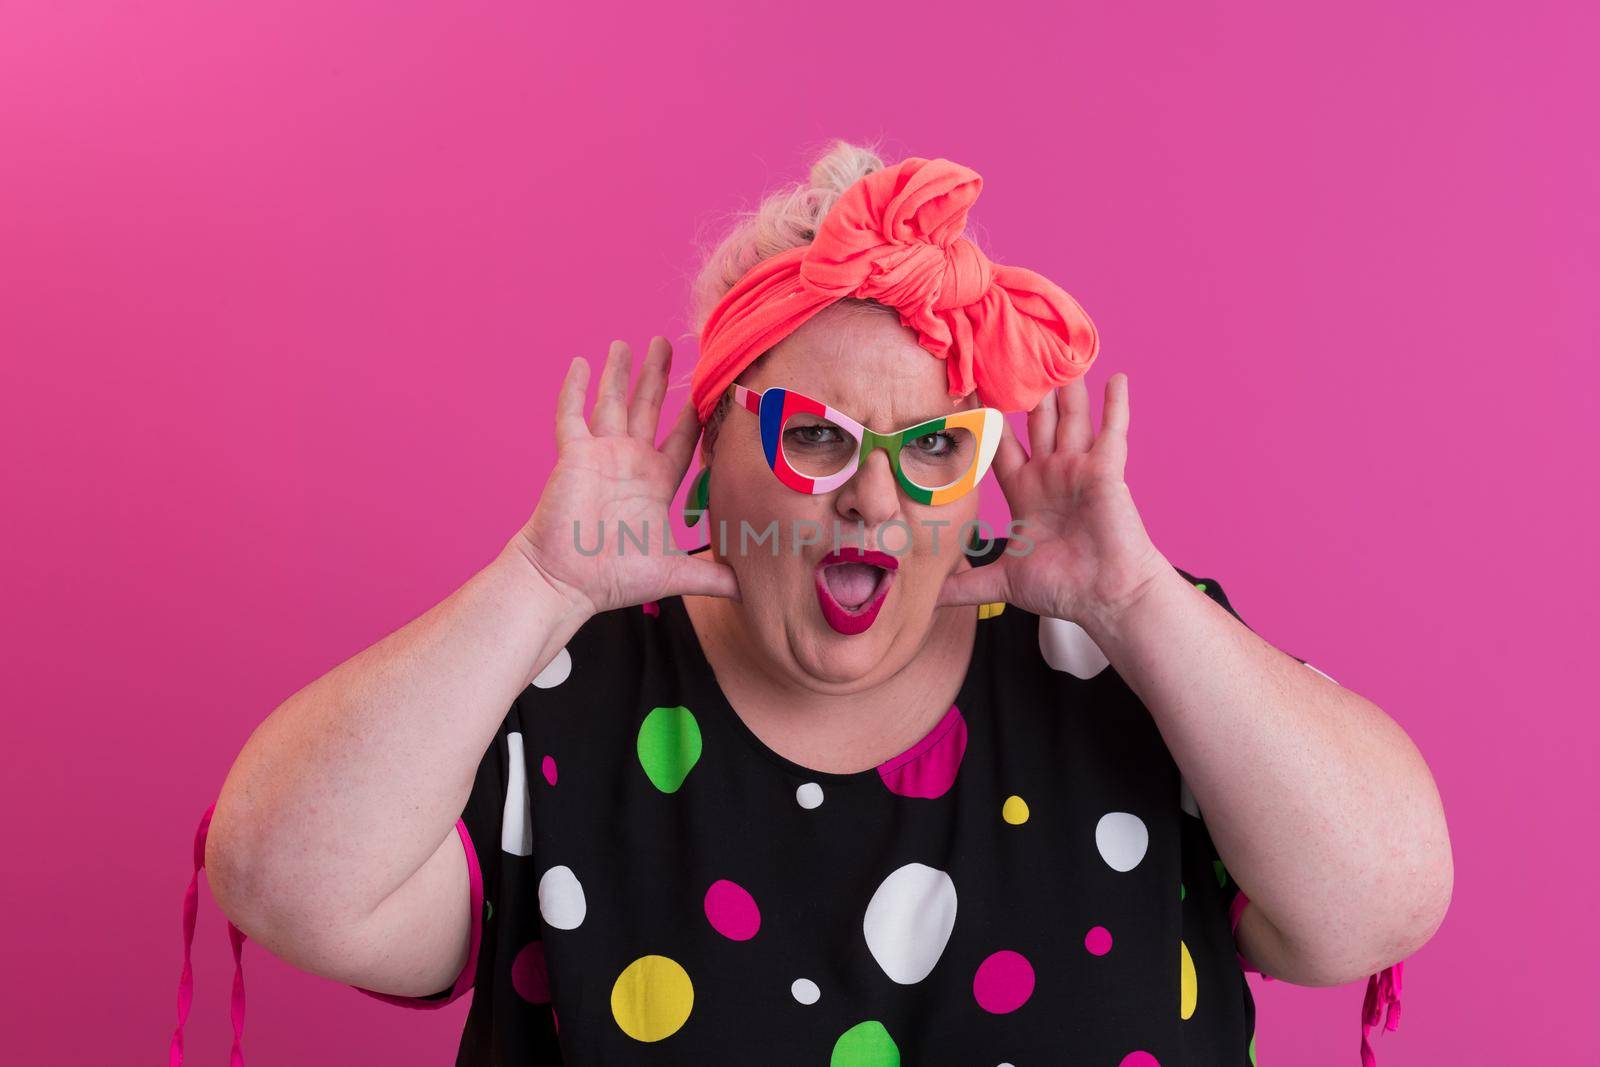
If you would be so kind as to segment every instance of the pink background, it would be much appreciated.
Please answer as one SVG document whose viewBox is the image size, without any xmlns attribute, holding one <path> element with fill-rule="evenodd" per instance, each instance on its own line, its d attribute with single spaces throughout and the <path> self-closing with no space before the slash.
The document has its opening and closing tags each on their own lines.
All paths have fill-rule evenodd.
<svg viewBox="0 0 1600 1067">
<path fill-rule="evenodd" d="M 721 0 L 697 8 L 459 4 L 10 4 L 0 7 L 0 420 L 6 660 L 0 797 L 11 814 L 4 886 L 8 1061 L 34 1063 L 158 1062 L 172 1027 L 181 899 L 194 825 L 252 728 L 291 692 L 440 600 L 489 558 L 530 513 L 552 456 L 552 392 L 569 356 L 683 332 L 694 241 L 802 167 L 828 137 L 886 137 L 888 155 L 944 155 L 975 167 L 988 183 L 974 216 L 991 255 L 1048 273 L 1084 302 L 1105 338 L 1091 392 L 1115 369 L 1132 375 L 1132 486 L 1157 544 L 1181 567 L 1218 577 L 1254 629 L 1383 705 L 1431 759 L 1451 819 L 1457 864 L 1456 901 L 1437 938 L 1410 962 L 1402 1028 L 1378 1043 L 1383 1065 L 1586 1060 L 1596 1046 L 1595 696 L 1579 679 L 1595 636 L 1596 85 L 1588 72 L 1597 24 L 1575 4 L 1382 4 L 950 5 L 939 18 L 857 2 L 779 9 Z M 250 944 L 248 1052 L 253 1063 L 450 1062 L 468 1002 L 414 1014 L 291 969 Z M 1361 986 L 1307 989 L 1258 984 L 1262 1064 L 1355 1064 Z M 191 1062 L 225 1063 L 229 961 L 220 913 L 203 897 Z"/>
</svg>

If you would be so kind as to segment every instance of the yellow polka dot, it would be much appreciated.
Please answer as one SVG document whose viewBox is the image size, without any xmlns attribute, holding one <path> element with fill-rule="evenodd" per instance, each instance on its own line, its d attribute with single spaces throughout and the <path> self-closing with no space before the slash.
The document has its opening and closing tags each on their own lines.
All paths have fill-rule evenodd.
<svg viewBox="0 0 1600 1067">
<path fill-rule="evenodd" d="M 999 616 L 1004 610 L 1007 605 L 1003 602 L 992 602 L 979 605 L 978 617 L 981 621 Z"/>
<path fill-rule="evenodd" d="M 1005 799 L 1002 810 L 1002 817 L 1008 823 L 1014 825 L 1020 825 L 1026 822 L 1029 816 L 1029 810 L 1027 804 L 1020 796 L 1013 795 Z"/>
<path fill-rule="evenodd" d="M 611 1006 L 616 1023 L 629 1036 L 642 1042 L 658 1041 L 675 1033 L 689 1017 L 693 1001 L 693 987 L 687 972 L 675 960 L 659 955 L 646 955 L 635 960 L 623 970 L 614 984 L 611 996 Z"/>
<path fill-rule="evenodd" d="M 1194 1014 L 1197 998 L 1197 979 L 1195 967 L 1190 953 L 1185 943 L 1180 941 L 1181 956 L 1180 961 L 1180 1018 L 1186 1020 Z"/>
</svg>

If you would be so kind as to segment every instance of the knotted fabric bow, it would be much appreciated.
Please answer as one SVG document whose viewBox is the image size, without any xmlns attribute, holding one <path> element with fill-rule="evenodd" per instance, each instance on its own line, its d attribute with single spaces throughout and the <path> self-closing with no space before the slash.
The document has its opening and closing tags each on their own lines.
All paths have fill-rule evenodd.
<svg viewBox="0 0 1600 1067">
<path fill-rule="evenodd" d="M 700 358 L 691 380 L 691 396 L 704 423 L 729 385 L 751 363 L 825 307 L 847 297 L 871 299 L 897 309 L 902 324 L 915 331 L 922 347 L 946 363 L 950 396 L 960 398 L 976 391 L 981 402 L 1005 411 L 1030 411 L 1045 392 L 1086 372 L 1098 353 L 1098 335 L 1088 315 L 1068 293 L 1041 275 L 1027 269 L 994 263 L 971 241 L 961 236 L 983 181 L 975 171 L 949 160 L 912 157 L 863 177 L 840 195 L 821 223 L 811 244 L 776 254 L 752 267 L 712 310 L 700 334 Z"/>
</svg>

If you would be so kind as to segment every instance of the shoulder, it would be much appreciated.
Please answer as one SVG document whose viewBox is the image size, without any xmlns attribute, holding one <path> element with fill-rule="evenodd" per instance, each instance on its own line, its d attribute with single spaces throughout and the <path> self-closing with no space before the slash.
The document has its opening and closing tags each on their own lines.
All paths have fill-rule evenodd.
<svg viewBox="0 0 1600 1067">
<path fill-rule="evenodd" d="M 569 713 L 580 715 L 592 708 L 626 701 L 653 667 L 671 656 L 671 640 L 661 606 L 654 603 L 598 613 L 586 621 L 518 696 L 514 710 L 521 713 L 525 721 L 534 715 L 547 720 Z"/>
<path fill-rule="evenodd" d="M 1121 682 L 1107 658 L 1086 630 L 1074 620 L 1040 616 L 1011 604 L 982 605 L 979 612 L 979 647 L 988 659 L 1006 661 L 1014 666 L 1028 659 L 1036 660 L 1050 670 L 1082 681 L 1102 677 Z M 1187 581 L 1238 618 L 1219 580 L 1174 565 L 1174 569 Z M 974 566 L 987 565 L 1000 557 L 1006 545 L 1002 538 L 990 553 L 972 560 Z"/>
</svg>

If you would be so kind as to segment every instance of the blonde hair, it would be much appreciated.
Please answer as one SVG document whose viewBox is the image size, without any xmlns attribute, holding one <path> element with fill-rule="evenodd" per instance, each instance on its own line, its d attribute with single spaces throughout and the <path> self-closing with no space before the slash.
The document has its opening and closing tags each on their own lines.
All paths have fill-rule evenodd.
<svg viewBox="0 0 1600 1067">
<path fill-rule="evenodd" d="M 733 228 L 702 256 L 702 263 L 690 287 L 689 319 L 694 332 L 698 335 L 715 306 L 752 267 L 778 253 L 811 244 L 821 222 L 844 191 L 867 175 L 887 166 L 874 145 L 860 145 L 836 138 L 811 165 L 807 180 L 782 187 L 766 195 L 756 210 L 738 213 Z M 708 457 L 729 402 L 724 396 L 705 423 L 702 455 Z M 894 315 L 894 310 L 875 301 L 847 298 L 831 306 L 856 312 L 877 311 Z"/>
</svg>

